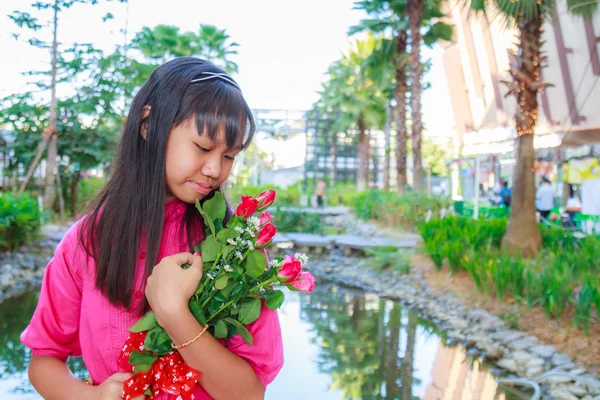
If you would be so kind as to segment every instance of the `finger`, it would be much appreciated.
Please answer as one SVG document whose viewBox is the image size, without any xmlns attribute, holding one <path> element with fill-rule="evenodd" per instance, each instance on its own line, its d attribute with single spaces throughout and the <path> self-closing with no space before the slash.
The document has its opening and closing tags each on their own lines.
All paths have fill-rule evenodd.
<svg viewBox="0 0 600 400">
<path fill-rule="evenodd" d="M 139 396 L 138 396 L 131 400 L 145 400 L 147 397 L 145 395 L 141 395 Z"/>
<path fill-rule="evenodd" d="M 126 380 L 133 376 L 133 374 L 131 373 L 120 372 L 112 375 L 110 378 L 111 379 L 115 381 L 123 383 Z"/>
<path fill-rule="evenodd" d="M 185 253 L 180 253 L 172 255 L 167 257 L 169 262 L 173 262 L 179 266 L 181 266 L 185 264 L 191 264 L 193 260 L 193 258 L 192 254 L 188 252 L 183 252 Z"/>
<path fill-rule="evenodd" d="M 193 254 L 192 265 L 191 263 L 190 269 L 192 269 L 202 271 L 203 269 L 203 264 L 202 257 L 200 252 L 197 252 Z"/>
</svg>

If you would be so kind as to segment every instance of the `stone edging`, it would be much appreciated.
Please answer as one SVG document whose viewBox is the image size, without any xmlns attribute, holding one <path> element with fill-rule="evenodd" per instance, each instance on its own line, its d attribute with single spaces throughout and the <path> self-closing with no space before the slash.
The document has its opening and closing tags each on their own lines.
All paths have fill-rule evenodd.
<svg viewBox="0 0 600 400">
<path fill-rule="evenodd" d="M 18 250 L 7 252 L 0 252 L 0 303 L 8 298 L 20 295 L 32 287 L 39 286 L 41 282 L 45 268 L 52 257 L 55 249 L 65 233 L 67 228 L 53 225 L 48 225 L 43 228 L 42 238 L 29 244 L 21 246 Z"/>
<path fill-rule="evenodd" d="M 600 400 L 600 379 L 590 374 L 583 366 L 579 365 L 566 354 L 557 352 L 552 346 L 539 344 L 537 338 L 520 331 L 510 330 L 504 322 L 486 311 L 474 308 L 468 309 L 454 297 L 450 295 L 439 296 L 425 284 L 423 277 L 417 272 L 412 272 L 406 275 L 388 271 L 382 273 L 369 268 L 369 258 L 343 258 L 340 254 L 331 253 L 323 257 L 311 258 L 307 266 L 315 275 L 350 286 L 357 287 L 376 293 L 380 296 L 400 301 L 409 308 L 438 325 L 445 334 L 449 344 L 461 344 L 466 348 L 469 354 L 480 357 L 506 371 L 510 378 L 524 378 L 538 383 L 543 392 L 542 399 L 589 400 Z"/>
</svg>

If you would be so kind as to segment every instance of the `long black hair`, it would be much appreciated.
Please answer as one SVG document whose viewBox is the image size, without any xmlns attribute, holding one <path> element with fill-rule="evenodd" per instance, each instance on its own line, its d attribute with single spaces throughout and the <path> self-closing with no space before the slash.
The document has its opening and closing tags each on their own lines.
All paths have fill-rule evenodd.
<svg viewBox="0 0 600 400">
<path fill-rule="evenodd" d="M 211 139 L 215 138 L 220 127 L 224 127 L 227 146 L 232 150 L 243 136 L 243 149 L 248 146 L 254 134 L 255 126 L 251 111 L 237 86 L 225 79 L 217 78 L 191 83 L 195 78 L 206 77 L 207 73 L 224 74 L 223 70 L 208 61 L 192 57 L 173 59 L 156 69 L 134 98 L 125 124 L 117 155 L 107 184 L 88 208 L 80 233 L 80 241 L 88 255 L 94 259 L 96 266 L 96 286 L 113 305 L 129 308 L 132 304 L 137 262 L 140 249 L 140 238 L 145 236 L 146 258 L 145 277 L 149 276 L 157 260 L 161 239 L 164 219 L 166 190 L 165 165 L 166 145 L 170 130 L 175 126 L 191 118 L 196 118 L 199 135 L 206 132 Z M 188 244 L 193 247 L 191 230 L 200 217 L 193 204 L 188 204 L 183 223 L 187 228 Z M 148 307 L 145 298 L 135 306 L 141 313 Z M 149 116 L 144 118 L 145 106 L 150 106 Z M 141 133 L 142 124 L 147 128 L 145 139 Z M 205 198 L 214 196 L 214 191 Z"/>
</svg>

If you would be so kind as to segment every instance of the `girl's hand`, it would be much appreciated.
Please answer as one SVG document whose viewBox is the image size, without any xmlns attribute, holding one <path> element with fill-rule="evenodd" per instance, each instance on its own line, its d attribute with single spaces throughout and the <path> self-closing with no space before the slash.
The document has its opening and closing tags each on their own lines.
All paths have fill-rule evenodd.
<svg viewBox="0 0 600 400">
<path fill-rule="evenodd" d="M 188 310 L 188 301 L 197 288 L 202 276 L 203 270 L 203 264 L 202 259 L 199 253 L 180 253 L 163 258 L 161 262 L 155 266 L 152 273 L 148 279 L 145 291 L 146 297 L 160 325 L 164 326 L 163 322 L 168 318 L 173 318 Z M 187 270 L 181 267 L 186 264 L 191 264 Z"/>
<path fill-rule="evenodd" d="M 115 373 L 104 381 L 100 385 L 96 386 L 96 391 L 97 395 L 95 399 L 98 400 L 121 400 L 123 395 L 124 384 L 125 380 L 129 379 L 133 375 L 130 373 Z M 131 400 L 145 400 L 147 396 L 141 395 Z"/>
</svg>

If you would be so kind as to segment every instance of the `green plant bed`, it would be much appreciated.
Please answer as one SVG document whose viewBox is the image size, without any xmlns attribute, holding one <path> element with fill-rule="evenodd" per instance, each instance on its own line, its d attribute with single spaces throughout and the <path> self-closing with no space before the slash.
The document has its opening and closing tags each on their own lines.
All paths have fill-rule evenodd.
<svg viewBox="0 0 600 400">
<path fill-rule="evenodd" d="M 39 235 L 41 226 L 45 216 L 40 210 L 37 200 L 33 197 L 27 194 L 0 193 L 0 250 L 13 250 L 25 243 L 34 239 Z"/>
<path fill-rule="evenodd" d="M 318 234 L 324 234 L 326 229 L 325 225 L 320 215 L 316 213 L 305 212 L 300 210 L 288 209 L 283 210 L 279 208 L 275 208 L 271 211 L 275 218 L 275 223 L 279 232 L 285 233 L 286 232 L 298 232 Z"/>
<path fill-rule="evenodd" d="M 506 230 L 506 219 L 475 220 L 464 217 L 450 217 L 442 220 L 433 220 L 421 225 L 419 231 L 424 241 L 424 250 L 432 259 L 437 268 L 441 269 L 447 260 L 451 274 L 463 269 L 467 271 L 479 291 L 490 295 L 494 294 L 500 300 L 510 298 L 529 307 L 541 307 L 550 318 L 560 319 L 567 308 L 573 307 L 574 312 L 573 324 L 587 334 L 590 324 L 598 322 L 591 316 L 600 314 L 600 238 L 594 235 L 575 240 L 571 232 L 553 227 L 541 226 L 543 241 L 543 249 L 534 260 L 509 255 L 501 249 L 501 240 Z"/>
</svg>

